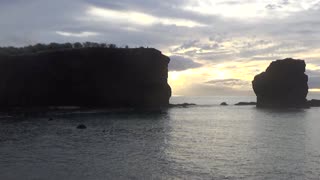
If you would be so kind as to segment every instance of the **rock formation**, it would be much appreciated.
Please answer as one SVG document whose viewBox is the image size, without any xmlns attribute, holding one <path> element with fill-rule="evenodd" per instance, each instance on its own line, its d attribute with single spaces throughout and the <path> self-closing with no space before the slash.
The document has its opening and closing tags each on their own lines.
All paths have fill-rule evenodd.
<svg viewBox="0 0 320 180">
<path fill-rule="evenodd" d="M 237 103 L 234 105 L 239 106 L 244 106 L 257 105 L 257 103 L 255 102 L 241 102 Z"/>
<path fill-rule="evenodd" d="M 86 129 L 87 127 L 83 124 L 79 124 L 77 127 L 77 129 Z"/>
<path fill-rule="evenodd" d="M 219 105 L 223 106 L 227 106 L 229 105 L 225 102 L 223 102 Z"/>
<path fill-rule="evenodd" d="M 128 49 L 121 48 L 117 49 L 113 48 L 81 48 L 77 49 L 56 50 L 30 54 L 11 56 L 13 55 L 0 56 L 0 108 L 17 107 L 42 107 L 55 106 L 116 107 L 151 107 L 168 106 L 171 93 L 171 89 L 167 82 L 169 58 L 163 55 L 158 50 L 146 48 Z"/>
<path fill-rule="evenodd" d="M 311 99 L 313 100 L 310 100 L 307 102 L 308 106 L 313 107 L 320 107 L 320 100 L 315 99 Z"/>
<path fill-rule="evenodd" d="M 303 107 L 307 105 L 306 97 L 308 93 L 308 76 L 304 73 L 306 65 L 303 60 L 297 60 L 289 58 L 281 60 L 273 61 L 267 69 L 266 72 L 256 75 L 252 83 L 254 91 L 257 97 L 257 107 Z"/>
</svg>

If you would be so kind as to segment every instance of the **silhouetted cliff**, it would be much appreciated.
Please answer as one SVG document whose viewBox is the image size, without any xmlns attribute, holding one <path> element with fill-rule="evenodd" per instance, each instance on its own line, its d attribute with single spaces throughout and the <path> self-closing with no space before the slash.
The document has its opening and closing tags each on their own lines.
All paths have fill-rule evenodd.
<svg viewBox="0 0 320 180">
<path fill-rule="evenodd" d="M 22 55 L 0 55 L 0 105 L 2 108 L 11 107 L 76 106 L 129 107 L 139 107 L 168 106 L 171 93 L 171 89 L 167 82 L 169 58 L 161 54 L 161 52 L 155 49 L 127 49 L 103 48 L 100 47 L 96 48 L 80 48 L 56 50 Z"/>
<path fill-rule="evenodd" d="M 266 71 L 256 76 L 255 77 L 252 83 L 254 91 L 257 96 L 257 107 L 302 107 L 306 106 L 306 97 L 308 93 L 308 76 L 304 73 L 306 65 L 303 60 L 297 60 L 288 58 L 281 60 L 273 61 L 267 69 Z"/>
</svg>

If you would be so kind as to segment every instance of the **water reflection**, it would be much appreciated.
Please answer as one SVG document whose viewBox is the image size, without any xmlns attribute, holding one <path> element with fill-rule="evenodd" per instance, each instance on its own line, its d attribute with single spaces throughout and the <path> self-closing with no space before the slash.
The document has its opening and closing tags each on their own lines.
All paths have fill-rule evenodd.
<svg viewBox="0 0 320 180">
<path fill-rule="evenodd" d="M 0 152 L 0 179 L 8 179 L 8 177 L 16 179 L 57 179 L 61 178 L 66 179 L 118 179 L 125 178 L 148 179 L 152 177 L 157 178 L 162 177 L 162 172 L 166 172 L 167 163 L 164 152 L 167 145 L 167 134 L 170 130 L 167 124 L 170 118 L 166 110 L 156 111 L 149 111 L 123 110 L 119 112 L 114 111 L 110 112 L 98 111 L 63 113 L 51 113 L 41 117 L 13 118 L 0 121 L 0 137 L 2 137 Z M 76 126 L 81 123 L 89 127 L 85 130 L 76 129 Z M 48 122 L 49 117 L 54 119 Z"/>
<path fill-rule="evenodd" d="M 248 130 L 248 121 L 247 116 L 238 115 L 238 111 L 235 107 L 227 108 L 218 106 L 208 107 L 193 107 L 186 110 L 184 109 L 174 109 L 169 112 L 172 119 L 170 122 L 172 129 L 169 135 L 169 146 L 167 149 L 167 157 L 170 161 L 171 169 L 179 176 L 176 178 L 187 179 L 196 179 L 200 177 L 204 179 L 237 179 L 246 177 L 247 178 L 251 175 L 244 169 L 241 166 L 247 162 L 248 153 L 246 150 L 247 144 L 251 134 Z"/>
<path fill-rule="evenodd" d="M 257 177 L 262 173 L 267 178 L 274 179 L 280 177 L 284 179 L 289 179 L 294 178 L 303 179 L 307 178 L 305 171 L 308 168 L 305 163 L 306 155 L 306 146 L 307 138 L 305 122 L 306 113 L 306 109 L 259 109 L 254 113 L 255 125 L 255 133 L 252 148 L 256 150 L 252 155 L 254 159 L 254 164 L 263 172 L 256 173 Z"/>
<path fill-rule="evenodd" d="M 257 112 L 272 114 L 281 114 L 285 113 L 283 114 L 294 113 L 304 113 L 309 109 L 301 108 L 256 108 Z"/>
<path fill-rule="evenodd" d="M 6 118 L 0 120 L 0 179 L 67 179 L 316 179 L 320 174 L 320 152 L 316 145 L 319 138 L 314 133 L 319 130 L 318 111 L 314 109 L 298 110 L 278 110 L 258 109 L 254 107 L 223 106 L 193 106 L 188 108 L 173 108 L 157 111 L 122 110 L 110 111 L 96 109 L 88 111 L 56 112 L 33 116 Z M 88 129 L 82 130 L 75 128 L 80 124 L 85 124 Z"/>
</svg>

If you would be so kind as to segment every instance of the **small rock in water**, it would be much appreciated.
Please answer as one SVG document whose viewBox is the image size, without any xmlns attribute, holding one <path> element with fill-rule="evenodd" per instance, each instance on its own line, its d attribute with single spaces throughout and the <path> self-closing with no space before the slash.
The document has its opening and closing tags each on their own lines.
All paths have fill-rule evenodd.
<svg viewBox="0 0 320 180">
<path fill-rule="evenodd" d="M 311 107 L 320 107 L 320 100 L 314 99 L 311 100 L 306 103 Z"/>
<path fill-rule="evenodd" d="M 224 106 L 226 106 L 229 105 L 225 102 L 223 102 L 219 105 Z"/>
<path fill-rule="evenodd" d="M 244 106 L 251 105 L 255 105 L 258 103 L 254 102 L 240 102 L 234 105 L 239 106 Z"/>
<path fill-rule="evenodd" d="M 87 127 L 83 124 L 81 124 L 77 126 L 77 129 L 86 129 Z"/>
<path fill-rule="evenodd" d="M 181 107 L 185 108 L 190 106 L 194 106 L 197 104 L 191 103 L 183 103 L 181 104 L 170 104 L 169 107 Z"/>
</svg>

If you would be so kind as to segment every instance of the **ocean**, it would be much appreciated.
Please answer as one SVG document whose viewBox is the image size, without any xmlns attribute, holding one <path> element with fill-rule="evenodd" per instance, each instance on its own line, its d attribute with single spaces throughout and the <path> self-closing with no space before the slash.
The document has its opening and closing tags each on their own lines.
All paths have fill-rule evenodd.
<svg viewBox="0 0 320 180">
<path fill-rule="evenodd" d="M 171 98 L 171 103 L 194 103 L 198 105 L 186 107 L 176 107 L 159 110 L 140 110 L 128 109 L 106 110 L 101 109 L 82 111 L 74 110 L 12 115 L 3 113 L 0 117 L 0 179 L 6 180 L 17 179 L 60 179 L 75 180 L 88 179 L 92 180 L 109 179 L 243 179 L 301 179 L 320 180 L 320 122 L 319 118 L 320 108 L 275 110 L 269 109 L 258 109 L 254 106 L 238 106 L 232 105 L 240 101 L 255 101 L 255 97 L 246 96 L 194 97 L 175 96 Z M 75 128 L 80 124 L 84 124 L 88 128 L 82 129 Z M 220 102 L 227 102 L 230 106 L 220 106 Z"/>
</svg>

